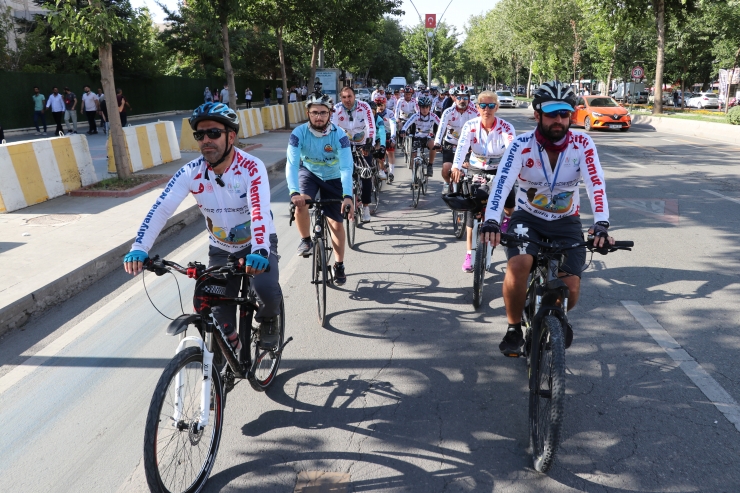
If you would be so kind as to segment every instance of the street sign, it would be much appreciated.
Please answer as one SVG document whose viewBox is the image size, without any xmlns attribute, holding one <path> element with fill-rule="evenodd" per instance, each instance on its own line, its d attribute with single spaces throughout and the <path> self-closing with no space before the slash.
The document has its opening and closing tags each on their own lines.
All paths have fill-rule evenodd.
<svg viewBox="0 0 740 493">
<path fill-rule="evenodd" d="M 429 29 L 432 29 L 436 28 L 436 14 L 427 14 L 426 16 L 425 27 Z"/>
<path fill-rule="evenodd" d="M 636 66 L 632 69 L 631 74 L 632 78 L 637 79 L 642 79 L 644 76 L 644 72 L 643 68 L 639 66 Z"/>
</svg>

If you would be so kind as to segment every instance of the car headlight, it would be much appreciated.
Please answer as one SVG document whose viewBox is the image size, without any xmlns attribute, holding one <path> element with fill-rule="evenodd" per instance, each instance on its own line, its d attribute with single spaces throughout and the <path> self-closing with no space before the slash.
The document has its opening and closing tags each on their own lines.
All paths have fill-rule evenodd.
<svg viewBox="0 0 740 493">
<path fill-rule="evenodd" d="M 629 111 L 624 115 L 622 116 L 627 116 L 627 117 L 631 116 L 631 114 Z"/>
<path fill-rule="evenodd" d="M 596 117 L 600 117 L 604 116 L 603 114 L 596 112 L 592 112 L 592 115 Z"/>
</svg>

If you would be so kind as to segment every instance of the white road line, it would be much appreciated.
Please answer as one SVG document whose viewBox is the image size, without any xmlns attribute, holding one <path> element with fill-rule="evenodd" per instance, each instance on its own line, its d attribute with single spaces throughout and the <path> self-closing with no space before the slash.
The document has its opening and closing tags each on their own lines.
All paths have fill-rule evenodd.
<svg viewBox="0 0 740 493">
<path fill-rule="evenodd" d="M 644 328 L 649 334 L 679 366 L 684 372 L 722 414 L 740 431 L 740 406 L 711 375 L 709 375 L 697 361 L 687 353 L 667 331 L 636 301 L 622 300 L 622 304 Z"/>
<path fill-rule="evenodd" d="M 612 158 L 620 160 L 630 165 L 641 168 L 646 168 L 646 166 L 636 163 L 630 161 L 624 158 L 609 153 L 603 152 L 601 153 Z"/>
<path fill-rule="evenodd" d="M 726 200 L 734 202 L 740 204 L 740 199 L 731 198 L 714 191 L 710 190 L 702 190 L 702 191 Z"/>
<path fill-rule="evenodd" d="M 664 138 L 663 140 L 673 143 L 675 143 L 677 142 L 669 139 Z"/>
</svg>

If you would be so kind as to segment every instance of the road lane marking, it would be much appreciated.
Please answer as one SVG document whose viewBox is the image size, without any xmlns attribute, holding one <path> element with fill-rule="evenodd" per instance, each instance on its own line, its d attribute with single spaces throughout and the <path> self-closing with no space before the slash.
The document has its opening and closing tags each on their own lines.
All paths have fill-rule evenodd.
<svg viewBox="0 0 740 493">
<path fill-rule="evenodd" d="M 620 160 L 630 165 L 641 168 L 646 168 L 646 166 L 636 163 L 630 161 L 626 159 L 616 155 L 614 155 L 610 153 L 603 152 L 602 154 L 603 154 L 612 158 Z"/>
<path fill-rule="evenodd" d="M 740 406 L 724 389 L 693 357 L 688 354 L 666 330 L 636 301 L 622 300 L 622 304 L 644 328 L 649 334 L 679 366 L 679 367 L 692 381 L 721 413 L 740 431 Z"/>
<path fill-rule="evenodd" d="M 702 191 L 726 200 L 734 202 L 740 204 L 740 199 L 731 198 L 714 191 L 710 190 L 702 190 Z"/>
</svg>

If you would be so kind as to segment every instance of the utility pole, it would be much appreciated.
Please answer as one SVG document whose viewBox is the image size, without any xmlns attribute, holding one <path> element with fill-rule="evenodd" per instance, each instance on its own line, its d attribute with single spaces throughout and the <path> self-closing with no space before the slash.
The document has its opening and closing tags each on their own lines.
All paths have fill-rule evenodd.
<svg viewBox="0 0 740 493">
<path fill-rule="evenodd" d="M 432 78 L 431 71 L 432 46 L 434 37 L 443 17 L 453 0 L 450 1 L 437 22 L 433 30 L 428 32 L 426 40 L 427 46 L 428 55 L 427 78 L 427 86 L 431 86 L 431 82 Z M 419 18 L 423 25 L 426 25 L 424 20 L 415 5 L 412 0 L 409 0 L 419 16 Z"/>
</svg>

